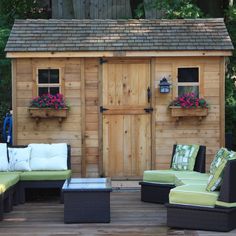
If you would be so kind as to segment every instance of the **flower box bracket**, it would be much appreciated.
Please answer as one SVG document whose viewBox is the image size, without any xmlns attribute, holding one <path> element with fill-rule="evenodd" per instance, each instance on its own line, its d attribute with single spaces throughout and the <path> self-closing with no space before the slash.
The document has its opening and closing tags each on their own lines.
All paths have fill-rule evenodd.
<svg viewBox="0 0 236 236">
<path fill-rule="evenodd" d="M 35 119 L 35 122 L 38 124 L 41 120 L 42 119 L 57 119 L 60 125 L 67 116 L 68 112 L 68 108 L 57 109 L 51 108 L 39 108 L 31 107 L 27 110 L 29 110 L 29 114 L 31 118 Z"/>
<path fill-rule="evenodd" d="M 181 119 L 179 118 L 188 117 L 194 117 L 198 118 L 199 121 L 203 121 L 201 120 L 208 115 L 208 108 L 203 108 L 199 107 L 195 108 L 185 108 L 174 106 L 170 106 L 171 116 L 173 117 L 178 121 Z"/>
</svg>

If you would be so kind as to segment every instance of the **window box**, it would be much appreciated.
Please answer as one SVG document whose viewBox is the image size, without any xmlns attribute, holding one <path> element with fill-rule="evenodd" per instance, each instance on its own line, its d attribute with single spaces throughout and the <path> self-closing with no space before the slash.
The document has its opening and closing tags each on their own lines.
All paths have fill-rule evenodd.
<svg viewBox="0 0 236 236">
<path fill-rule="evenodd" d="M 41 119 L 57 118 L 59 123 L 61 123 L 67 116 L 68 112 L 68 108 L 55 109 L 53 108 L 44 108 L 30 107 L 29 110 L 30 117 L 34 118 L 36 120 L 37 124 L 40 120 Z"/>
<path fill-rule="evenodd" d="M 205 118 L 208 114 L 208 108 L 200 108 L 202 107 L 194 108 L 184 108 L 176 106 L 171 106 L 169 107 L 171 111 L 171 116 L 176 118 L 177 122 L 180 118 L 181 117 L 199 117 L 197 118 L 201 121 L 204 116 Z"/>
</svg>

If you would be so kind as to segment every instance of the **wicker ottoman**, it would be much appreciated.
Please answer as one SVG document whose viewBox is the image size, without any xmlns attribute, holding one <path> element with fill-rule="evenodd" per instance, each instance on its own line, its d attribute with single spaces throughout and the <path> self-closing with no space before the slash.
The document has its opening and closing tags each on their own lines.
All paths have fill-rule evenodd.
<svg viewBox="0 0 236 236">
<path fill-rule="evenodd" d="M 111 184 L 110 180 L 106 178 L 71 178 L 73 179 L 66 180 L 62 188 L 62 191 L 64 195 L 64 223 L 110 223 L 110 192 L 112 191 Z"/>
</svg>

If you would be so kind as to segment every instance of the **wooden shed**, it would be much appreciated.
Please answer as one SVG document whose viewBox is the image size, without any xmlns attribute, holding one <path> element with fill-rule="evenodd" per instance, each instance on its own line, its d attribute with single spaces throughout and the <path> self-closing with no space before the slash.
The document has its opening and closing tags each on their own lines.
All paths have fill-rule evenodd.
<svg viewBox="0 0 236 236">
<path fill-rule="evenodd" d="M 17 20 L 14 25 L 6 47 L 7 57 L 12 59 L 13 111 L 13 139 L 15 144 L 66 142 L 72 146 L 72 167 L 74 176 L 109 176 L 115 179 L 130 179 L 141 178 L 143 171 L 147 169 L 161 169 L 169 167 L 173 144 L 202 144 L 207 146 L 207 163 L 210 163 L 216 151 L 220 146 L 224 146 L 225 128 L 225 109 L 224 105 L 225 89 L 225 58 L 231 55 L 233 47 L 225 26 L 223 19 L 186 19 L 181 20 Z M 70 109 L 65 119 L 61 123 L 56 119 L 42 119 L 38 122 L 29 115 L 28 107 L 32 98 L 46 91 L 54 93 L 59 91 L 63 94 L 70 105 Z M 178 120 L 174 117 L 169 108 L 169 102 L 186 90 L 196 91 L 200 97 L 204 97 L 210 105 L 207 116 L 200 119 L 197 115 L 182 117 Z M 163 94 L 159 92 L 159 82 L 165 77 L 171 85 L 170 93 Z M 46 74 L 46 83 L 41 79 Z"/>
</svg>

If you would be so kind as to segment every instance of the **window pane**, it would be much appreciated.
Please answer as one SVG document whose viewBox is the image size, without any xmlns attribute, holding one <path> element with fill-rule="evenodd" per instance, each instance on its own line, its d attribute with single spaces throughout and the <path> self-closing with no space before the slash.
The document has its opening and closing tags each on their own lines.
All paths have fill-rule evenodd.
<svg viewBox="0 0 236 236">
<path fill-rule="evenodd" d="M 183 94 L 190 93 L 194 93 L 198 96 L 196 97 L 199 97 L 199 87 L 197 86 L 179 86 L 178 89 L 178 96 L 182 96 Z"/>
<path fill-rule="evenodd" d="M 49 90 L 48 92 L 48 87 L 39 87 L 38 90 L 38 95 L 40 96 L 44 94 L 48 94 Z"/>
<path fill-rule="evenodd" d="M 50 83 L 59 83 L 59 69 L 51 69 L 49 70 L 50 72 Z"/>
<path fill-rule="evenodd" d="M 53 95 L 55 95 L 59 93 L 59 87 L 51 87 L 50 89 L 50 93 Z"/>
<path fill-rule="evenodd" d="M 198 82 L 199 80 L 199 68 L 178 68 L 178 82 Z"/>
<path fill-rule="evenodd" d="M 38 81 L 39 85 L 41 83 L 49 83 L 49 75 L 48 71 L 49 73 L 48 69 L 39 69 L 38 72 Z"/>
</svg>

